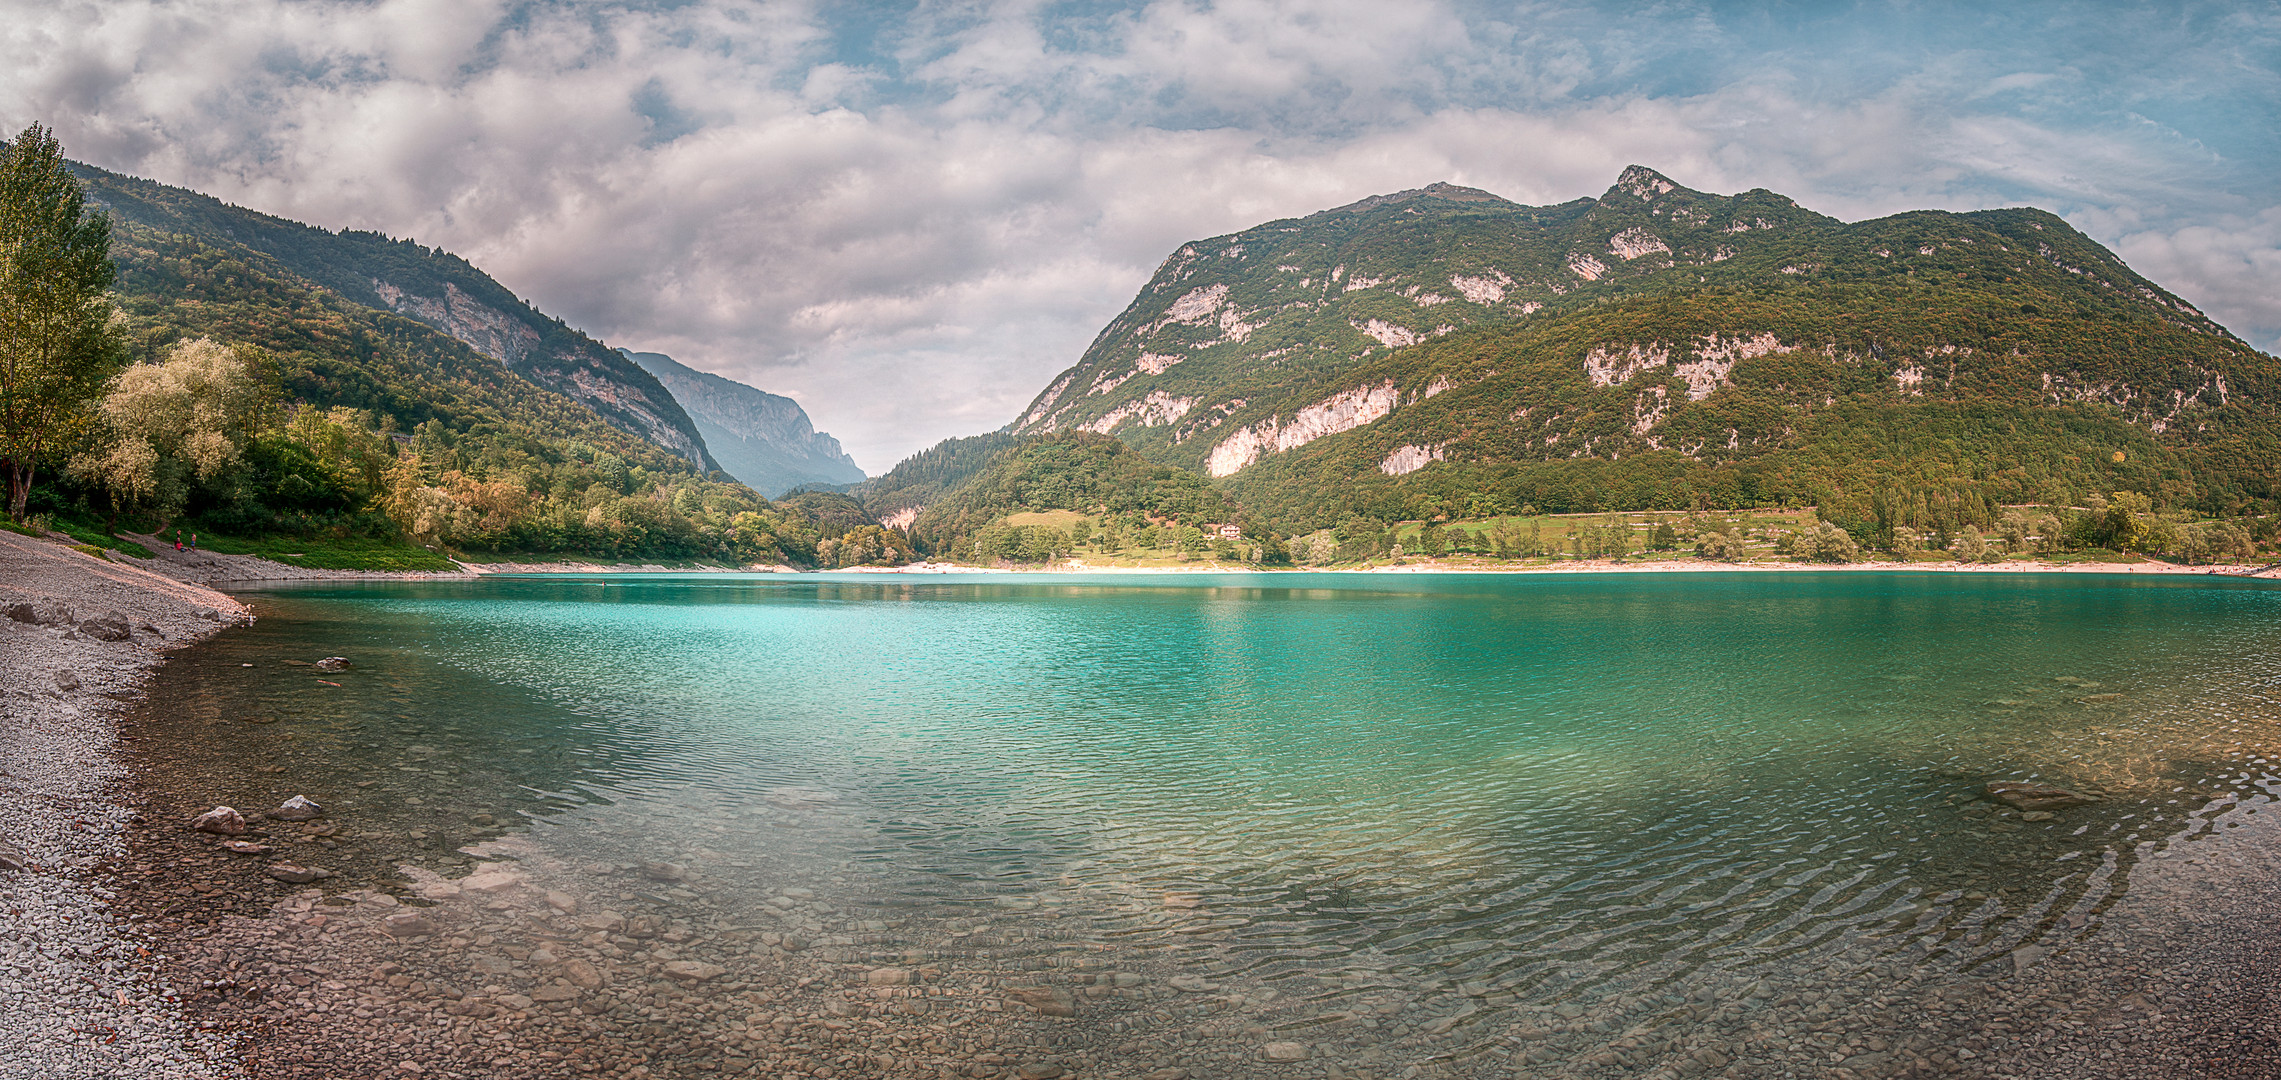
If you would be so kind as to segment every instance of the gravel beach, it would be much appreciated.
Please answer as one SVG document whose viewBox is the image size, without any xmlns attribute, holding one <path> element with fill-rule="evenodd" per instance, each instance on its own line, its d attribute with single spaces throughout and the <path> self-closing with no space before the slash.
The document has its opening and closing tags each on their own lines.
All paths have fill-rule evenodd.
<svg viewBox="0 0 2281 1080">
<path fill-rule="evenodd" d="M 0 532 L 0 738 L 0 864 L 0 907 L 8 928 L 0 958 L 0 1077 L 220 1077 L 236 1075 L 226 1044 L 189 1026 L 152 972 L 158 962 L 149 942 L 110 907 L 116 886 L 111 871 L 126 849 L 125 834 L 134 826 L 124 769 L 114 752 L 117 717 L 163 662 L 167 654 L 251 616 L 241 604 L 212 590 L 81 554 L 61 544 Z"/>
</svg>

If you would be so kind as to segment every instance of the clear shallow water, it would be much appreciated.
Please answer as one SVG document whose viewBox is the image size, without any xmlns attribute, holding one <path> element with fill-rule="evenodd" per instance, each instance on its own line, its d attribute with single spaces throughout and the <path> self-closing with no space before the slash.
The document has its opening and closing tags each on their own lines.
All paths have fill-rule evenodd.
<svg viewBox="0 0 2281 1080">
<path fill-rule="evenodd" d="M 853 944 L 896 945 L 892 915 L 934 919 L 923 932 L 1026 957 L 1059 936 L 1227 982 L 1366 1002 L 1373 993 L 1449 996 L 1480 1041 L 1501 1012 L 1654 992 L 1704 977 L 1871 963 L 1966 971 L 2088 932 L 2144 854 L 2201 832 L 2203 796 L 2262 791 L 2281 698 L 2281 589 L 2249 582 L 2041 575 L 1753 574 L 1368 578 L 1316 575 L 1137 578 L 627 577 L 305 587 L 256 594 L 260 623 L 190 657 L 183 709 L 282 723 L 245 730 L 291 749 L 294 777 L 350 814 L 409 822 L 447 852 L 472 810 L 543 821 L 535 838 L 562 858 L 674 858 L 707 869 L 755 908 L 794 880 L 845 897 L 805 925 Z M 2104 800 L 2029 823 L 1975 799 L 1987 780 L 2045 778 Z M 334 689 L 277 660 L 338 653 L 358 663 Z"/>
</svg>

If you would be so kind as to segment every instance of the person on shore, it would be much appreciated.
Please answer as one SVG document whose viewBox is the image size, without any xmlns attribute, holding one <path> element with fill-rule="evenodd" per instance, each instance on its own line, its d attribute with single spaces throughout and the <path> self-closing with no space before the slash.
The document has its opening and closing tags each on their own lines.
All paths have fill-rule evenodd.
<svg viewBox="0 0 2281 1080">
<path fill-rule="evenodd" d="M 181 532 L 178 528 L 174 544 L 175 549 L 178 553 L 184 551 L 184 545 Z"/>
<path fill-rule="evenodd" d="M 197 533 L 191 533 L 188 545 L 191 550 L 197 550 Z"/>
</svg>

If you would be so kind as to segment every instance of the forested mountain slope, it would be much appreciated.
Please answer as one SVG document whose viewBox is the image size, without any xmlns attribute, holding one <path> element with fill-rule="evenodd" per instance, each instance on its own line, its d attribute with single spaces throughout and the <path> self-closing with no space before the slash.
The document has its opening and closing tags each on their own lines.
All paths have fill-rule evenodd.
<svg viewBox="0 0 2281 1080">
<path fill-rule="evenodd" d="M 723 470 L 770 499 L 805 484 L 848 484 L 863 481 L 866 476 L 832 436 L 816 431 L 802 407 L 792 399 L 683 365 L 664 354 L 619 350 L 661 382 L 695 422 L 704 442 Z"/>
<path fill-rule="evenodd" d="M 1541 508 L 1581 509 L 1871 500 L 1878 492 L 1966 487 L 1985 499 L 2056 499 L 2125 487 L 2216 510 L 2281 496 L 2281 367 L 2045 211 L 1916 212 L 1845 224 L 1762 190 L 1729 197 L 1694 192 L 1636 165 L 1601 197 L 1540 209 L 1441 184 L 1183 246 L 1075 365 L 1052 383 L 1016 423 L 1018 434 L 1077 428 L 1115 435 L 1157 459 L 1219 476 L 1246 507 L 1296 529 L 1358 512 L 1386 519 Z"/>
<path fill-rule="evenodd" d="M 185 326 L 211 321 L 196 305 L 245 305 L 253 295 L 240 286 L 259 280 L 272 299 L 296 299 L 267 315 L 287 322 L 318 307 L 380 335 L 401 338 L 400 348 L 422 356 L 422 377 L 442 377 L 447 383 L 497 383 L 488 369 L 498 367 L 586 408 L 610 425 L 707 469 L 716 467 L 693 421 L 658 380 L 626 357 L 535 309 L 455 254 L 367 232 L 334 232 L 236 207 L 199 193 L 81 165 L 74 168 L 93 201 L 109 211 L 118 234 L 123 298 L 129 307 L 164 301 Z M 469 364 L 464 356 L 403 334 L 405 321 L 433 329 L 489 362 Z M 333 341 L 363 359 L 376 355 L 373 345 Z M 320 379 L 357 381 L 332 365 Z M 374 319 L 350 309 L 396 314 L 401 320 Z M 235 338 L 271 346 L 255 336 Z"/>
</svg>

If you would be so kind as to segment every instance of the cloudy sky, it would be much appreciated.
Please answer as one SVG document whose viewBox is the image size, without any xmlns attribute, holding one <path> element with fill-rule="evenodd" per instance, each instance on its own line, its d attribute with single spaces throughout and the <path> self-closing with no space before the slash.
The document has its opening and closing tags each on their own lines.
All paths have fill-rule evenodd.
<svg viewBox="0 0 2281 1080">
<path fill-rule="evenodd" d="M 458 251 L 543 308 L 613 344 L 656 351 L 796 398 L 873 473 L 934 440 L 1004 425 L 1115 314 L 1179 242 L 1443 179 L 1535 204 L 1597 194 L 1634 161 L 1710 192 L 1768 187 L 1847 220 L 1914 208 L 2035 204 L 2058 212 L 2264 349 L 2281 338 L 2281 8 L 2273 4 L 1474 3 L 1421 0 L 1143 0 L 1131 3 L 800 3 L 451 0 L 0 0 L 0 127 L 49 122 L 74 157 L 325 226 L 375 229 Z"/>
</svg>

